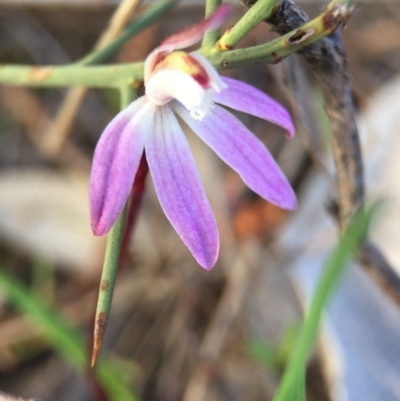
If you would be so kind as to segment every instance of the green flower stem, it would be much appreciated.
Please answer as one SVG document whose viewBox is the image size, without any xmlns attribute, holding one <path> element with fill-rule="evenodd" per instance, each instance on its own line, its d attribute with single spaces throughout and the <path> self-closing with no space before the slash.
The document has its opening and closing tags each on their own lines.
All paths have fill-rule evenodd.
<svg viewBox="0 0 400 401">
<path fill-rule="evenodd" d="M 132 84 L 135 80 L 143 78 L 143 63 L 136 63 L 100 66 L 84 66 L 80 67 L 68 65 L 69 66 L 36 66 L 6 65 L 0 66 L 0 83 L 5 84 L 9 84 L 21 86 L 40 87 L 83 86 L 97 88 L 120 88 L 123 84 L 127 85 Z"/>
<path fill-rule="evenodd" d="M 221 30 L 217 29 L 216 30 L 208 31 L 204 36 L 201 47 L 205 49 L 208 48 L 214 47 L 216 43 L 220 36 L 220 31 Z M 206 0 L 205 15 L 207 17 L 213 13 L 222 2 L 222 0 Z"/>
<path fill-rule="evenodd" d="M 332 33 L 339 25 L 345 21 L 349 14 L 346 5 L 347 1 L 336 0 L 331 2 L 327 10 L 322 14 L 301 27 L 268 43 L 250 48 L 219 52 L 216 48 L 199 50 L 218 69 L 224 69 L 235 68 L 258 62 L 277 63 L 292 53 Z M 119 88 L 124 85 L 131 85 L 137 80 L 143 80 L 143 62 L 138 63 L 97 66 L 80 66 L 76 64 L 72 66 L 42 67 L 11 65 L 0 66 L 0 84 L 7 84 L 42 87 L 67 86 L 83 86 L 105 88 Z"/>
<path fill-rule="evenodd" d="M 288 364 L 273 401 L 304 400 L 304 375 L 306 362 L 316 336 L 325 306 L 338 282 L 351 256 L 362 242 L 366 236 L 367 230 L 375 211 L 375 207 L 366 212 L 360 211 L 321 270 L 321 274 L 316 286 L 309 309 L 306 314 L 305 319 L 297 339 Z"/>
<path fill-rule="evenodd" d="M 100 284 L 95 318 L 93 340 L 93 348 L 91 365 L 93 367 L 96 362 L 97 357 L 100 350 L 106 329 L 111 308 L 113 294 L 119 265 L 121 249 L 123 241 L 125 222 L 127 214 L 127 204 L 124 209 L 108 234 L 105 256 Z M 135 91 L 129 86 L 120 87 L 121 103 L 121 109 L 127 107 L 137 95 Z"/>
<path fill-rule="evenodd" d="M 240 40 L 244 37 L 257 25 L 262 21 L 270 16 L 277 7 L 279 6 L 280 0 L 258 0 L 256 4 L 251 7 L 246 13 L 231 29 L 226 32 L 218 42 L 217 47 L 221 50 L 228 50 L 233 49 Z"/>
<path fill-rule="evenodd" d="M 120 100 L 121 110 L 128 106 L 131 102 L 137 98 L 137 92 L 129 85 L 124 85 L 119 88 L 120 94 Z"/>
<path fill-rule="evenodd" d="M 101 63 L 114 54 L 131 38 L 159 19 L 163 15 L 176 5 L 179 0 L 163 0 L 146 9 L 141 15 L 125 28 L 121 35 L 102 48 L 95 50 L 80 60 L 76 62 L 76 65 L 92 65 Z"/>
<path fill-rule="evenodd" d="M 93 348 L 91 366 L 95 365 L 98 354 L 99 353 L 106 329 L 110 312 L 113 294 L 118 268 L 120 253 L 124 230 L 127 208 L 125 206 L 121 214 L 116 222 L 113 226 L 108 235 L 105 256 L 100 284 L 94 325 Z"/>
<path fill-rule="evenodd" d="M 292 53 L 330 34 L 343 22 L 347 15 L 345 10 L 338 8 L 343 6 L 340 1 L 336 1 L 332 6 L 322 14 L 301 27 L 265 44 L 243 49 L 234 50 L 222 52 L 210 51 L 207 52 L 201 51 L 216 68 L 236 68 L 248 64 L 260 62 L 277 63 Z"/>
</svg>

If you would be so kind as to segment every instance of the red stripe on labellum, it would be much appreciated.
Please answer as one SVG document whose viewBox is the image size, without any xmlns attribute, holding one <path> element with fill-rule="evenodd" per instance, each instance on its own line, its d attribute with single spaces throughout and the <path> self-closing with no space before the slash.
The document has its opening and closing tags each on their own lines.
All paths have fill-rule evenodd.
<svg viewBox="0 0 400 401">
<path fill-rule="evenodd" d="M 195 59 L 188 54 L 185 54 L 183 57 L 189 68 L 197 72 L 195 72 L 191 74 L 191 75 L 195 81 L 196 80 L 204 89 L 207 89 L 211 87 L 209 77 L 206 71 L 200 63 Z"/>
</svg>

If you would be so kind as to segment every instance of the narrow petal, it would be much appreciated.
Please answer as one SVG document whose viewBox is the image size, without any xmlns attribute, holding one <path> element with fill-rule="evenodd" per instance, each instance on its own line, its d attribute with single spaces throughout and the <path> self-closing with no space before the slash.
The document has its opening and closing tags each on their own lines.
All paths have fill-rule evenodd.
<svg viewBox="0 0 400 401">
<path fill-rule="evenodd" d="M 164 40 L 159 47 L 163 50 L 171 51 L 177 49 L 181 49 L 186 48 L 200 41 L 205 33 L 210 30 L 216 29 L 220 27 L 228 17 L 231 10 L 231 6 L 227 4 L 222 4 L 208 17 L 184 29 L 175 33 Z"/>
<path fill-rule="evenodd" d="M 148 135 L 145 145 L 146 155 L 156 192 L 166 216 L 200 265 L 208 270 L 212 268 L 217 260 L 219 248 L 219 236 L 215 220 L 201 181 L 186 138 L 169 106 L 168 105 L 157 108 L 154 134 Z"/>
<path fill-rule="evenodd" d="M 273 99 L 252 86 L 230 78 L 224 77 L 222 79 L 228 87 L 220 93 L 217 93 L 214 97 L 215 102 L 242 112 L 253 115 L 275 124 L 285 129 L 291 138 L 294 134 L 294 128 L 292 120 L 289 114 L 285 108 Z"/>
<path fill-rule="evenodd" d="M 172 107 L 197 135 L 216 152 L 218 156 L 236 171 L 242 178 L 249 188 L 267 200 L 285 209 L 294 209 L 296 205 L 296 196 L 288 181 L 264 145 L 236 118 L 222 107 L 216 106 L 210 115 L 201 122 L 194 120 L 181 105 L 174 101 Z"/>
<path fill-rule="evenodd" d="M 207 18 L 180 31 L 168 37 L 146 58 L 145 65 L 145 82 L 148 78 L 155 65 L 164 55 L 173 51 L 173 50 L 186 48 L 196 43 L 201 40 L 206 31 L 218 28 L 222 25 L 227 18 L 231 9 L 231 7 L 227 4 L 223 4 L 216 9 L 216 11 Z"/>
<path fill-rule="evenodd" d="M 90 209 L 92 228 L 95 235 L 105 235 L 116 220 L 129 196 L 133 182 L 144 148 L 144 137 L 152 127 L 152 116 L 155 106 L 150 103 L 146 97 L 141 97 L 117 115 L 106 128 L 99 141 L 94 153 L 90 183 Z"/>
</svg>

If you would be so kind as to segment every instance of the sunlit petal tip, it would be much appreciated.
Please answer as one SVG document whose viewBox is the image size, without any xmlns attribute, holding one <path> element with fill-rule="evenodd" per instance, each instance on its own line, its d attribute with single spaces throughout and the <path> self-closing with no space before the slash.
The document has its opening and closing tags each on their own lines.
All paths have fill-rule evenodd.
<svg viewBox="0 0 400 401">
<path fill-rule="evenodd" d="M 290 139 L 294 137 L 295 133 L 295 127 L 290 115 L 288 113 L 288 118 L 287 118 L 285 126 L 282 128 L 285 128 L 287 132 L 286 133 L 285 137 L 288 139 Z M 283 125 L 278 124 L 281 126 Z"/>
<path fill-rule="evenodd" d="M 296 209 L 297 207 L 297 199 L 296 195 L 289 182 L 288 182 L 283 186 L 282 191 L 282 196 L 281 200 L 275 203 L 275 204 L 283 209 L 291 211 Z"/>
<path fill-rule="evenodd" d="M 107 234 L 111 230 L 112 226 L 115 222 L 116 221 L 111 220 L 107 222 L 101 221 L 100 221 L 96 218 L 91 218 L 91 223 L 93 234 L 96 236 L 102 236 Z"/>
<path fill-rule="evenodd" d="M 259 90 L 250 85 L 231 78 L 223 77 L 222 79 L 228 87 L 220 93 L 215 94 L 214 98 L 215 102 L 239 111 L 256 116 L 279 126 L 287 131 L 287 138 L 293 137 L 295 131 L 292 119 L 287 110 L 278 102 Z"/>
<path fill-rule="evenodd" d="M 98 236 L 102 236 L 107 234 L 110 230 L 115 222 L 117 217 L 119 213 L 113 213 L 108 210 L 110 208 L 105 205 L 106 192 L 100 197 L 96 197 L 91 194 L 90 196 L 90 212 L 91 224 L 92 230 L 94 235 Z M 123 205 L 126 201 L 127 197 L 120 202 Z M 91 193 L 95 192 L 92 188 L 93 188 L 93 184 L 91 184 Z"/>
<path fill-rule="evenodd" d="M 206 250 L 201 254 L 197 255 L 193 254 L 194 257 L 200 266 L 204 268 L 207 271 L 211 271 L 212 269 L 215 265 L 218 259 L 219 253 L 219 238 L 216 239 L 216 244 L 215 248 L 211 254 L 208 250 Z"/>
</svg>

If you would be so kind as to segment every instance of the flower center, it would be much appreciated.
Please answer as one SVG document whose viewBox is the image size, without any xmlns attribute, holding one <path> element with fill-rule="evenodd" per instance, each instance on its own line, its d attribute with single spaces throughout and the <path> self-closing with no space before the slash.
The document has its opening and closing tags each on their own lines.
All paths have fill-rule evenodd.
<svg viewBox="0 0 400 401">
<path fill-rule="evenodd" d="M 181 51 L 176 51 L 166 55 L 159 60 L 156 65 L 153 71 L 153 74 L 161 70 L 170 69 L 182 72 L 190 76 L 197 82 L 205 89 L 208 89 L 210 86 L 210 80 L 208 75 L 206 71 L 200 63 L 188 53 Z"/>
<path fill-rule="evenodd" d="M 186 107 L 192 118 L 199 121 L 203 120 L 210 112 L 213 106 L 213 99 L 215 92 L 219 93 L 226 86 L 221 80 L 216 72 L 206 59 L 196 53 L 190 54 L 181 51 L 177 51 L 165 55 L 158 59 L 152 71 L 145 84 L 146 88 L 145 92 L 150 101 L 159 106 L 166 104 L 175 99 Z"/>
</svg>

